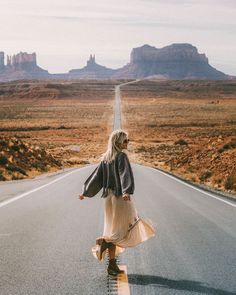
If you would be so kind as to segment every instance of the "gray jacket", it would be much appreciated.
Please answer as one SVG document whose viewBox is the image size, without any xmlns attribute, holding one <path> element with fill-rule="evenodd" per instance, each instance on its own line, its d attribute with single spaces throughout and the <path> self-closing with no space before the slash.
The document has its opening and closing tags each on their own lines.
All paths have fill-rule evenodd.
<svg viewBox="0 0 236 295">
<path fill-rule="evenodd" d="M 83 186 L 82 193 L 84 196 L 91 197 L 95 196 L 103 187 L 103 191 L 101 196 L 102 198 L 107 197 L 108 193 L 108 188 L 111 188 L 114 194 L 118 197 L 126 193 L 133 194 L 135 186 L 134 185 L 134 179 L 132 169 L 127 155 L 123 152 L 118 152 L 115 158 L 111 163 L 107 163 L 102 160 L 99 164 L 89 177 L 88 177 Z"/>
</svg>

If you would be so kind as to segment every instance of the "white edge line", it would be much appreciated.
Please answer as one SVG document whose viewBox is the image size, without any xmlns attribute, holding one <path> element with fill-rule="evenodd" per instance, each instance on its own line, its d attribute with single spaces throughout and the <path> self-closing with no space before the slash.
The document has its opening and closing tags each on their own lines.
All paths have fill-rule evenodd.
<svg viewBox="0 0 236 295">
<path fill-rule="evenodd" d="M 223 202 L 234 207 L 236 207 L 236 204 L 234 204 L 229 201 L 223 200 L 222 198 L 215 196 L 214 195 L 204 191 L 204 190 L 197 188 L 194 186 L 183 181 L 179 179 L 174 176 L 169 175 L 169 174 L 154 168 L 149 166 L 144 166 L 155 171 L 163 174 L 181 183 L 185 184 L 185 185 L 190 187 L 198 191 L 207 195 Z M 142 166 L 144 165 L 139 165 Z"/>
<path fill-rule="evenodd" d="M 77 171 L 94 165 L 95 164 L 93 164 L 91 165 L 79 168 L 68 173 L 48 183 L 36 188 L 24 193 L 11 198 L 8 200 L 0 202 L 0 208 L 6 206 L 6 205 L 11 203 L 32 193 L 39 190 L 56 182 L 74 173 L 79 172 Z M 173 176 L 169 175 L 169 174 L 159 170 L 152 167 L 138 164 L 135 163 L 135 165 L 143 166 L 150 169 L 163 174 L 175 180 L 176 181 L 181 183 L 196 190 L 209 196 L 225 203 L 234 207 L 236 207 L 236 204 L 234 204 L 219 197 L 213 195 L 185 182 Z"/>
<path fill-rule="evenodd" d="M 174 176 L 169 175 L 169 174 L 159 170 L 152 167 L 138 164 L 138 165 L 146 167 L 163 174 L 169 177 L 194 189 L 209 196 L 221 201 L 225 203 L 234 207 L 236 207 L 236 204 L 234 204 L 229 201 L 223 200 L 222 198 L 215 196 L 214 195 L 207 192 L 202 189 L 196 187 L 181 180 Z M 133 81 L 125 83 L 118 85 L 119 87 L 125 85 L 141 81 L 139 80 L 135 80 L 137 81 Z"/>
<path fill-rule="evenodd" d="M 7 200 L 0 202 L 0 208 L 5 206 L 11 203 L 28 195 L 39 190 L 52 184 L 74 173 L 75 173 L 80 169 L 87 168 L 88 166 L 85 166 L 72 171 L 50 182 L 41 186 L 31 190 L 24 193 L 11 198 L 8 200 Z M 138 81 L 130 81 L 132 82 L 124 83 L 116 86 L 116 87 L 118 86 L 118 88 L 123 85 L 124 85 L 128 84 L 133 83 Z M 90 166 L 94 165 L 95 164 L 91 164 Z"/>
<path fill-rule="evenodd" d="M 0 208 L 5 206 L 11 203 L 28 195 L 39 190 L 52 184 L 59 181 L 60 180 L 74 173 L 79 172 L 77 171 L 91 166 L 95 164 L 93 164 L 88 166 L 82 167 L 81 167 L 70 172 L 60 177 L 55 179 L 52 181 L 48 183 L 31 190 L 16 196 L 11 198 L 8 200 L 0 202 Z"/>
</svg>

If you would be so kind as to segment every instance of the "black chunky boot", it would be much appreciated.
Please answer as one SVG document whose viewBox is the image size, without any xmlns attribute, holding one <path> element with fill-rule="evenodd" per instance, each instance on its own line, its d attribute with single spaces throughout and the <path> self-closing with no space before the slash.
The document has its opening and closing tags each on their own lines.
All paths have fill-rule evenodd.
<svg viewBox="0 0 236 295">
<path fill-rule="evenodd" d="M 108 274 L 112 275 L 116 275 L 119 274 L 124 273 L 124 271 L 119 269 L 118 264 L 117 266 L 116 259 L 114 258 L 109 260 L 109 264 L 107 270 Z"/>
</svg>

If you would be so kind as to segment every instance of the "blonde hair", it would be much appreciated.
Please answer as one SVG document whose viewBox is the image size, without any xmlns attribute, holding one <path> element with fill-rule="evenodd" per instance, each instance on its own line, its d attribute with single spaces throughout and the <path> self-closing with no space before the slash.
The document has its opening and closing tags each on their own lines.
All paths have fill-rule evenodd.
<svg viewBox="0 0 236 295">
<path fill-rule="evenodd" d="M 105 153 L 104 152 L 100 158 L 101 161 L 110 162 L 116 158 L 117 153 L 121 151 L 120 144 L 122 144 L 126 138 L 127 140 L 128 138 L 128 133 L 125 131 L 121 129 L 116 129 L 118 130 L 115 130 L 110 134 L 107 147 L 107 151 Z"/>
</svg>

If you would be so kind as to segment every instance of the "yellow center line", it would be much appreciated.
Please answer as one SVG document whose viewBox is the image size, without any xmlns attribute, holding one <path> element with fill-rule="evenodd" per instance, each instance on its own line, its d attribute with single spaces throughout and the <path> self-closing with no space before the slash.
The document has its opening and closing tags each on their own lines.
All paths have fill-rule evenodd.
<svg viewBox="0 0 236 295">
<path fill-rule="evenodd" d="M 130 291 L 128 281 L 127 269 L 126 265 L 119 265 L 119 268 L 125 272 L 118 275 L 117 276 L 117 285 L 118 289 L 117 291 L 118 295 L 130 295 Z"/>
</svg>

